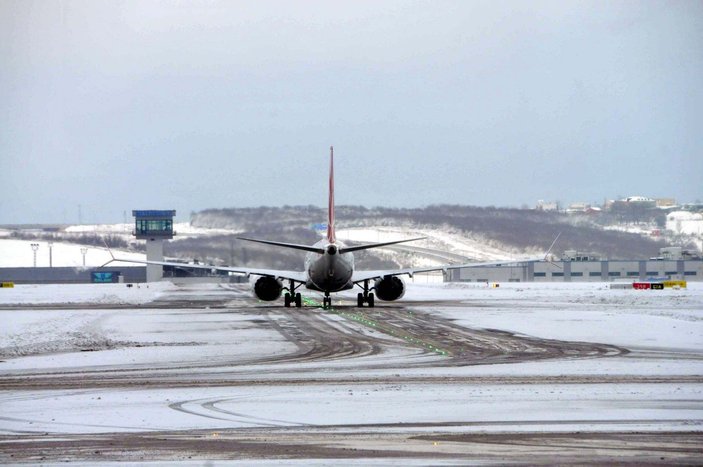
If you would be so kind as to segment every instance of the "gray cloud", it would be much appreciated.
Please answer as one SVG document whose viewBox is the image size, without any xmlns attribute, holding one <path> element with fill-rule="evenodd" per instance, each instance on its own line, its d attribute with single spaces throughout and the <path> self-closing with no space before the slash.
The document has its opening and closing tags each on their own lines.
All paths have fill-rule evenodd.
<svg viewBox="0 0 703 467">
<path fill-rule="evenodd" d="M 325 203 L 327 147 L 337 146 L 337 202 L 350 204 L 412 206 L 443 202 L 472 204 L 517 205 L 543 199 L 592 202 L 621 195 L 673 196 L 684 202 L 703 198 L 703 89 L 703 5 L 699 2 L 146 2 L 5 2 L 0 6 L 0 223 L 77 221 L 77 205 L 83 205 L 85 221 L 120 221 L 124 212 L 136 208 L 177 208 L 181 214 L 208 207 Z"/>
</svg>

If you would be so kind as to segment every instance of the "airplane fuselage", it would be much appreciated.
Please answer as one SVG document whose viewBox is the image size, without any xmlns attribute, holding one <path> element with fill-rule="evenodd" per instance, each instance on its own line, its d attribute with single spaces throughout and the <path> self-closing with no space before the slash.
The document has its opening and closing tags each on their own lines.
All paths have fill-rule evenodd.
<svg viewBox="0 0 703 467">
<path fill-rule="evenodd" d="M 322 255 L 315 253 L 308 253 L 306 257 L 305 266 L 308 279 L 305 285 L 308 289 L 326 292 L 336 292 L 353 288 L 352 276 L 354 271 L 354 258 L 352 253 L 339 253 L 339 250 L 345 246 L 343 243 L 339 242 L 330 243 L 326 240 L 321 240 L 313 246 L 325 249 Z"/>
</svg>

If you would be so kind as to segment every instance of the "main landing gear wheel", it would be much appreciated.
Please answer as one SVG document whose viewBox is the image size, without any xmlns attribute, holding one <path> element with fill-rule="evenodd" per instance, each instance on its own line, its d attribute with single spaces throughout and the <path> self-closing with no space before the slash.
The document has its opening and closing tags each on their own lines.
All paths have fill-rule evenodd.
<svg viewBox="0 0 703 467">
<path fill-rule="evenodd" d="M 290 307 L 293 303 L 298 308 L 302 308 L 302 298 L 300 293 L 295 293 L 296 288 L 295 281 L 291 280 L 290 279 L 288 288 L 286 289 L 287 291 L 284 295 L 284 303 L 285 307 Z"/>
<path fill-rule="evenodd" d="M 359 307 L 363 307 L 365 303 L 368 304 L 368 307 L 374 307 L 375 302 L 375 298 L 373 293 L 364 294 L 362 293 L 358 293 L 357 298 L 357 306 Z"/>
<path fill-rule="evenodd" d="M 296 294 L 292 295 L 289 293 L 285 293 L 284 296 L 284 306 L 287 307 L 291 307 L 292 303 L 293 305 L 294 303 L 297 308 L 302 308 L 302 297 L 300 293 L 294 293 Z"/>
<path fill-rule="evenodd" d="M 373 293 L 369 293 L 369 281 L 365 280 L 363 284 L 363 293 L 358 293 L 357 298 L 357 307 L 363 307 L 365 302 L 369 308 L 374 307 L 375 298 Z"/>
</svg>

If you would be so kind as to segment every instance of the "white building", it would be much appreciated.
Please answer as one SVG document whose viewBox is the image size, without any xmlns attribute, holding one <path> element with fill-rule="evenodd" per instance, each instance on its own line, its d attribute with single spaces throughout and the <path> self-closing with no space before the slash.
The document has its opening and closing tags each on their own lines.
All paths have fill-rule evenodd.
<svg viewBox="0 0 703 467">
<path fill-rule="evenodd" d="M 558 209 L 558 203 L 556 202 L 547 202 L 543 200 L 538 200 L 536 207 L 536 210 L 547 211 L 557 211 Z"/>
</svg>

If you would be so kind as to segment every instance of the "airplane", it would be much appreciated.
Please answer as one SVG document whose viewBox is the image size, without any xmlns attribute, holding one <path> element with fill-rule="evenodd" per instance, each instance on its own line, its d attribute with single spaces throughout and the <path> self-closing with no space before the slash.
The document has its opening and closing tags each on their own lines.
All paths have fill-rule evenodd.
<svg viewBox="0 0 703 467">
<path fill-rule="evenodd" d="M 253 294 L 262 301 L 274 301 L 279 299 L 284 291 L 284 307 L 302 307 L 302 296 L 297 290 L 302 286 L 309 290 L 318 291 L 324 293 L 323 304 L 324 310 L 332 307 L 332 300 L 330 294 L 359 287 L 362 291 L 357 294 L 357 307 L 375 307 L 375 298 L 384 301 L 394 301 L 403 297 L 406 290 L 405 283 L 399 276 L 412 276 L 417 273 L 440 271 L 470 267 L 495 266 L 540 261 L 544 259 L 528 259 L 516 261 L 486 262 L 418 268 L 359 271 L 354 268 L 354 252 L 368 249 L 377 248 L 424 239 L 425 237 L 376 243 L 348 246 L 337 239 L 335 229 L 334 174 L 334 148 L 330 146 L 328 217 L 326 237 L 312 245 L 305 245 L 241 237 L 236 238 L 246 241 L 299 250 L 307 251 L 304 271 L 294 271 L 211 265 L 203 264 L 186 264 L 174 262 L 127 260 L 112 257 L 112 261 L 170 266 L 179 268 L 212 270 L 243 274 L 247 276 L 258 276 L 253 285 Z"/>
</svg>

